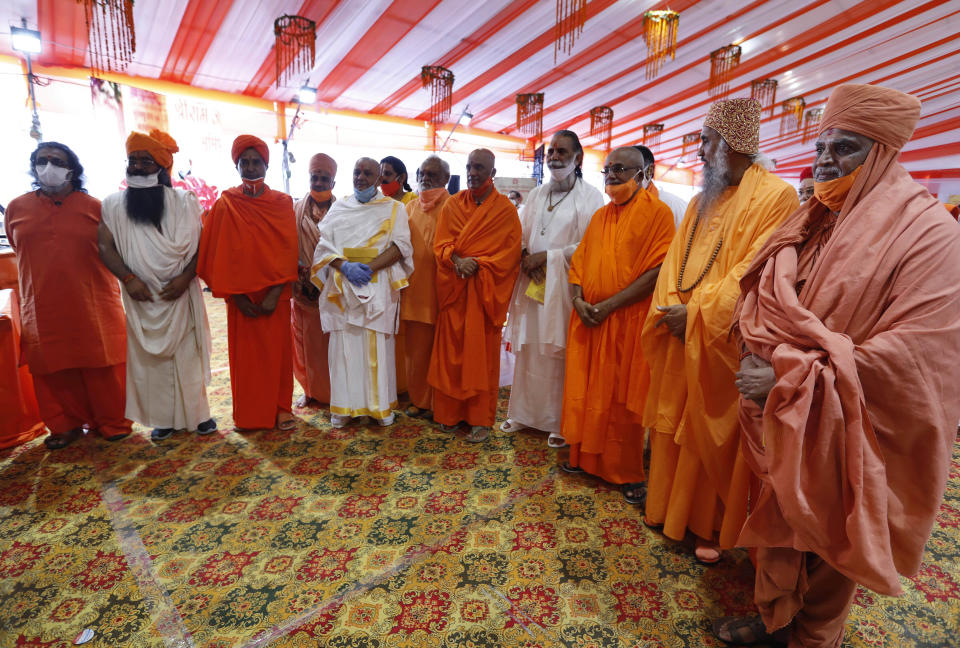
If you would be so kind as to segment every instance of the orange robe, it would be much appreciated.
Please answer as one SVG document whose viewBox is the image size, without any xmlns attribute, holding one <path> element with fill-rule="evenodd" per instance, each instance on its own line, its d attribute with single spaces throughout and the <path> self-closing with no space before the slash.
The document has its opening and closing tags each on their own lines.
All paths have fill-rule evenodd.
<svg viewBox="0 0 960 648">
<path fill-rule="evenodd" d="M 723 548 L 733 547 L 745 519 L 751 484 L 750 472 L 738 449 L 737 392 L 734 373 L 739 370 L 739 347 L 730 335 L 733 310 L 740 292 L 739 281 L 754 255 L 777 225 L 800 204 L 794 188 L 756 164 L 747 170 L 738 186 L 728 188 L 697 229 L 682 279 L 684 289 L 693 284 L 702 273 L 722 237 L 719 254 L 700 284 L 690 292 L 678 292 L 677 281 L 697 215 L 700 195 L 694 197 L 663 264 L 641 338 L 642 350 L 650 365 L 650 384 L 642 423 L 652 429 L 650 471 L 646 508 L 647 520 L 664 526 L 664 535 L 681 540 L 688 529 L 701 538 L 718 541 Z M 657 306 L 685 303 L 687 312 L 685 345 L 669 333 L 666 326 L 653 327 L 660 318 Z"/>
<path fill-rule="evenodd" d="M 244 429 L 274 428 L 279 412 L 290 412 L 293 388 L 291 318 L 290 310 L 291 282 L 297 279 L 298 247 L 297 225 L 291 198 L 286 194 L 266 188 L 259 197 L 249 197 L 237 186 L 224 191 L 206 216 L 200 242 L 197 272 L 210 288 L 214 296 L 227 299 L 229 357 L 233 403 L 234 425 Z M 273 313 L 250 318 L 243 315 L 231 299 L 232 295 L 245 294 L 258 305 L 273 285 L 286 284 Z"/>
<path fill-rule="evenodd" d="M 126 327 L 118 282 L 102 263 L 98 254 L 97 231 L 100 220 L 100 201 L 83 192 L 73 191 L 58 204 L 37 190 L 14 199 L 7 208 L 6 227 L 9 240 L 17 255 L 19 277 L 21 334 L 20 359 L 33 374 L 40 415 L 52 433 L 61 434 L 82 426 L 99 429 L 101 435 L 107 437 L 130 433 L 131 422 L 124 417 L 125 400 Z"/>
<path fill-rule="evenodd" d="M 445 189 L 440 192 L 440 198 L 427 209 L 420 198 L 409 202 L 406 207 L 412 242 L 414 270 L 402 297 L 400 307 L 401 328 L 403 333 L 407 391 L 413 405 L 421 409 L 433 410 L 433 391 L 427 380 L 434 339 L 434 324 L 437 312 L 437 261 L 434 252 L 434 241 L 440 212 L 449 197 Z"/>
<path fill-rule="evenodd" d="M 327 354 L 330 335 L 323 331 L 318 306 L 318 293 L 309 280 L 309 274 L 319 237 L 319 231 L 317 225 L 326 213 L 327 208 L 318 205 L 308 196 L 300 200 L 295 207 L 297 217 L 300 278 L 299 286 L 294 287 L 292 305 L 292 329 L 294 349 L 293 364 L 294 375 L 302 387 L 306 396 L 322 403 L 330 403 L 330 380 Z"/>
<path fill-rule="evenodd" d="M 570 445 L 569 463 L 616 485 L 644 481 L 643 457 L 644 435 L 640 413 L 628 410 L 628 400 L 635 403 L 635 410 L 641 409 L 646 391 L 636 385 L 637 393 L 628 394 L 632 376 L 645 382 L 649 370 L 643 355 L 637 347 L 638 332 L 642 327 L 651 300 L 650 296 L 640 301 L 614 311 L 597 327 L 586 327 L 576 312 L 571 313 L 567 341 L 562 422 L 562 435 Z M 625 205 L 607 204 L 596 212 L 571 260 L 569 282 L 582 287 L 583 299 L 595 305 L 623 290 L 642 275 L 662 262 L 675 232 L 673 215 L 669 208 L 647 191 L 641 190 Z"/>
<path fill-rule="evenodd" d="M 434 244 L 437 261 L 437 289 L 438 311 L 435 326 L 434 347 L 428 374 L 429 384 L 434 387 L 434 421 L 452 426 L 462 421 L 474 426 L 493 426 L 499 387 L 500 341 L 510 299 L 519 269 L 521 249 L 521 228 L 516 207 L 494 188 L 481 205 L 477 206 L 469 190 L 464 190 L 447 200 L 440 214 Z M 450 259 L 454 253 L 463 258 L 471 257 L 477 260 L 480 268 L 469 278 L 459 278 Z"/>
</svg>

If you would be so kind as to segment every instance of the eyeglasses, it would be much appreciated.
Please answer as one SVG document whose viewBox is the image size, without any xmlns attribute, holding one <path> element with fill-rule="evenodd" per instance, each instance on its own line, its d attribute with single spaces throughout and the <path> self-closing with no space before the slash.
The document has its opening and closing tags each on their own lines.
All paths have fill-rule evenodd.
<svg viewBox="0 0 960 648">
<path fill-rule="evenodd" d="M 66 161 L 55 157 L 38 156 L 35 160 L 34 167 L 42 167 L 49 163 L 56 167 L 63 168 L 68 168 L 70 164 Z"/>
<path fill-rule="evenodd" d="M 616 164 L 611 167 L 605 167 L 600 171 L 605 177 L 611 173 L 616 176 L 622 175 L 625 171 L 633 169 L 639 169 L 643 167 L 637 166 L 625 166 L 620 164 Z"/>
</svg>

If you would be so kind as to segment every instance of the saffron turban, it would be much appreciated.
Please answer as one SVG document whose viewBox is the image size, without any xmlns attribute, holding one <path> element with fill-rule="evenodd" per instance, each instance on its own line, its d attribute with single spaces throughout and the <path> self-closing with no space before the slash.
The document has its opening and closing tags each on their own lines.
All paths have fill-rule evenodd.
<svg viewBox="0 0 960 648">
<path fill-rule="evenodd" d="M 889 88 L 872 85 L 846 84 L 836 88 L 829 97 L 820 122 L 820 134 L 832 127 L 860 134 L 897 150 L 901 149 L 912 136 L 921 112 L 921 101 L 915 97 Z"/>
<path fill-rule="evenodd" d="M 169 134 L 154 128 L 149 134 L 133 131 L 126 140 L 126 149 L 127 155 L 135 151 L 145 151 L 152 157 L 155 162 L 169 173 L 173 165 L 173 154 L 180 150 L 176 142 Z"/>
<path fill-rule="evenodd" d="M 253 148 L 261 157 L 265 165 L 269 165 L 269 149 L 266 143 L 262 140 L 252 135 L 243 134 L 237 137 L 233 142 L 231 152 L 232 159 L 235 165 L 238 163 L 240 155 L 248 149 Z"/>
<path fill-rule="evenodd" d="M 759 153 L 759 133 L 761 114 L 761 104 L 756 99 L 740 98 L 718 101 L 711 105 L 704 121 L 703 125 L 717 131 L 734 151 L 745 154 L 752 155 Z"/>
<path fill-rule="evenodd" d="M 806 179 L 812 179 L 813 177 L 812 171 L 812 167 L 808 166 L 809 167 L 804 167 L 800 174 L 799 180 L 802 181 Z"/>
<path fill-rule="evenodd" d="M 309 162 L 309 172 L 312 173 L 316 171 L 325 171 L 332 177 L 336 177 L 337 167 L 336 162 L 329 156 L 323 153 L 319 153 L 313 156 L 312 156 Z"/>
</svg>

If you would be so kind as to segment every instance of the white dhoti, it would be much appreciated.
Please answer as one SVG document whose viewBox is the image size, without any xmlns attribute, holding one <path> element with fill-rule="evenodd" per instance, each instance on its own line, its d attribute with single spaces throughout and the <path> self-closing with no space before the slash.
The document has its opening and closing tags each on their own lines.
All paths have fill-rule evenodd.
<svg viewBox="0 0 960 648">
<path fill-rule="evenodd" d="M 397 391 L 394 367 L 395 357 L 395 336 L 347 324 L 344 329 L 330 332 L 328 351 L 328 360 L 331 382 L 330 412 L 334 414 L 353 417 L 370 416 L 380 420 L 387 419 L 397 404 Z"/>
<path fill-rule="evenodd" d="M 559 433 L 561 429 L 561 418 L 565 363 L 565 356 L 553 357 L 542 354 L 533 345 L 524 345 L 516 354 L 513 382 L 507 415 L 508 419 L 529 427 L 551 433 Z"/>
</svg>

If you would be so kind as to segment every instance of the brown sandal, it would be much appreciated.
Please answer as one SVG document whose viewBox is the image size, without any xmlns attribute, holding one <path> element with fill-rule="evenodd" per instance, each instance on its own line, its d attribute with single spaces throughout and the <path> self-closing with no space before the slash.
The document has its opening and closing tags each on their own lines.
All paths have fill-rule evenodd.
<svg viewBox="0 0 960 648">
<path fill-rule="evenodd" d="M 713 622 L 712 626 L 715 636 L 726 643 L 733 645 L 748 646 L 759 644 L 770 644 L 784 647 L 789 641 L 789 630 L 785 627 L 771 634 L 767 632 L 765 625 L 760 616 L 744 617 L 730 617 L 719 618 Z"/>
</svg>

